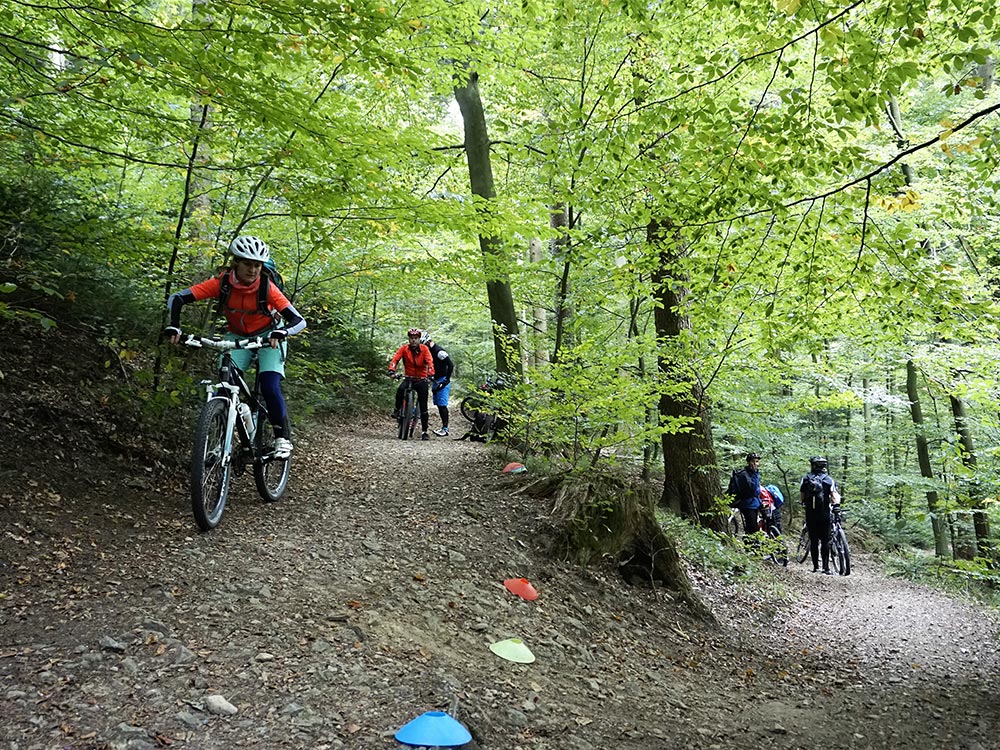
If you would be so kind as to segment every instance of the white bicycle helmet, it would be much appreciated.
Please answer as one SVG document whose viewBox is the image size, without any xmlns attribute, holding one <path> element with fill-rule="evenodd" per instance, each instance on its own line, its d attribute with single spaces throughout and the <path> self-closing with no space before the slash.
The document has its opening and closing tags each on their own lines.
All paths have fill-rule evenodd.
<svg viewBox="0 0 1000 750">
<path fill-rule="evenodd" d="M 427 344 L 431 340 L 431 336 L 428 331 L 424 331 L 421 336 L 420 341 L 421 344 Z"/>
<path fill-rule="evenodd" d="M 234 239 L 229 248 L 232 255 L 238 258 L 265 263 L 270 259 L 269 250 L 266 244 L 259 238 L 252 236 L 241 236 Z"/>
</svg>

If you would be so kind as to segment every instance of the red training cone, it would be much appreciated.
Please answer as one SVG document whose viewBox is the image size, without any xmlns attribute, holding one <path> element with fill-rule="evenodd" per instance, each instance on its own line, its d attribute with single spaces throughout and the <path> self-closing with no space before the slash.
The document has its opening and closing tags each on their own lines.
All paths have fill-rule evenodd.
<svg viewBox="0 0 1000 750">
<path fill-rule="evenodd" d="M 537 591 L 527 579 L 523 578 L 512 578 L 504 581 L 504 585 L 507 590 L 527 601 L 533 601 L 538 599 L 539 595 Z"/>
</svg>

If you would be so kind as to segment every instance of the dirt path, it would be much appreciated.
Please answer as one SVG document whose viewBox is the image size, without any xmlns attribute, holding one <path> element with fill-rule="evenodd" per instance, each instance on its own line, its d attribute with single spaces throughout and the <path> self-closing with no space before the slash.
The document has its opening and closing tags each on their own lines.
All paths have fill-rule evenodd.
<svg viewBox="0 0 1000 750">
<path fill-rule="evenodd" d="M 400 442 L 387 422 L 321 429 L 297 440 L 295 481 L 286 501 L 268 507 L 255 498 L 249 479 L 240 480 L 221 527 L 209 536 L 195 533 L 181 481 L 169 486 L 122 466 L 102 465 L 99 473 L 79 471 L 72 486 L 29 480 L 14 463 L 0 466 L 5 481 L 0 515 L 0 749 L 60 748 L 261 748 L 395 748 L 394 731 L 427 710 L 447 710 L 471 728 L 475 747 L 501 750 L 654 750 L 660 748 L 959 748 L 985 750 L 999 747 L 997 622 L 976 609 L 878 574 L 862 559 L 849 579 L 814 576 L 798 566 L 768 570 L 789 591 L 789 601 L 766 600 L 699 576 L 698 584 L 720 618 L 717 629 L 695 622 L 662 591 L 628 589 L 609 569 L 579 570 L 545 556 L 546 506 L 516 491 L 528 478 L 500 474 L 504 459 L 483 446 L 450 440 Z M 487 650 L 491 641 L 520 636 L 538 658 L 531 666 L 502 661 Z M 542 594 L 535 603 L 520 602 L 502 588 L 505 577 L 528 577 Z"/>
</svg>

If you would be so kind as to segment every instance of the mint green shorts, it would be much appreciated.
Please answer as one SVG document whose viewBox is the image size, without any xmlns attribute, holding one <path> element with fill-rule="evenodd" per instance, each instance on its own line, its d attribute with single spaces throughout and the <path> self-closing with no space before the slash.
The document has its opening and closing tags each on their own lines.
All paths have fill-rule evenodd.
<svg viewBox="0 0 1000 750">
<path fill-rule="evenodd" d="M 258 358 L 258 372 L 278 372 L 282 378 L 285 376 L 284 363 L 287 353 L 287 342 L 282 342 L 278 347 L 274 348 L 267 346 L 255 351 L 242 349 L 229 351 L 232 359 L 243 371 L 247 371 L 255 354 Z M 247 337 L 231 334 L 227 334 L 224 338 L 235 340 Z"/>
</svg>

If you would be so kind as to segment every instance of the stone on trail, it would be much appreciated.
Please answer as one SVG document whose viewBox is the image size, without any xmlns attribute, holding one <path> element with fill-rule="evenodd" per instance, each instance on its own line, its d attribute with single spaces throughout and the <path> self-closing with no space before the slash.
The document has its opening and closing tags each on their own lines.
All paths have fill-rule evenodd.
<svg viewBox="0 0 1000 750">
<path fill-rule="evenodd" d="M 211 695 L 206 698 L 205 702 L 206 708 L 210 713 L 218 715 L 235 715 L 239 710 L 229 702 L 222 695 Z"/>
</svg>

